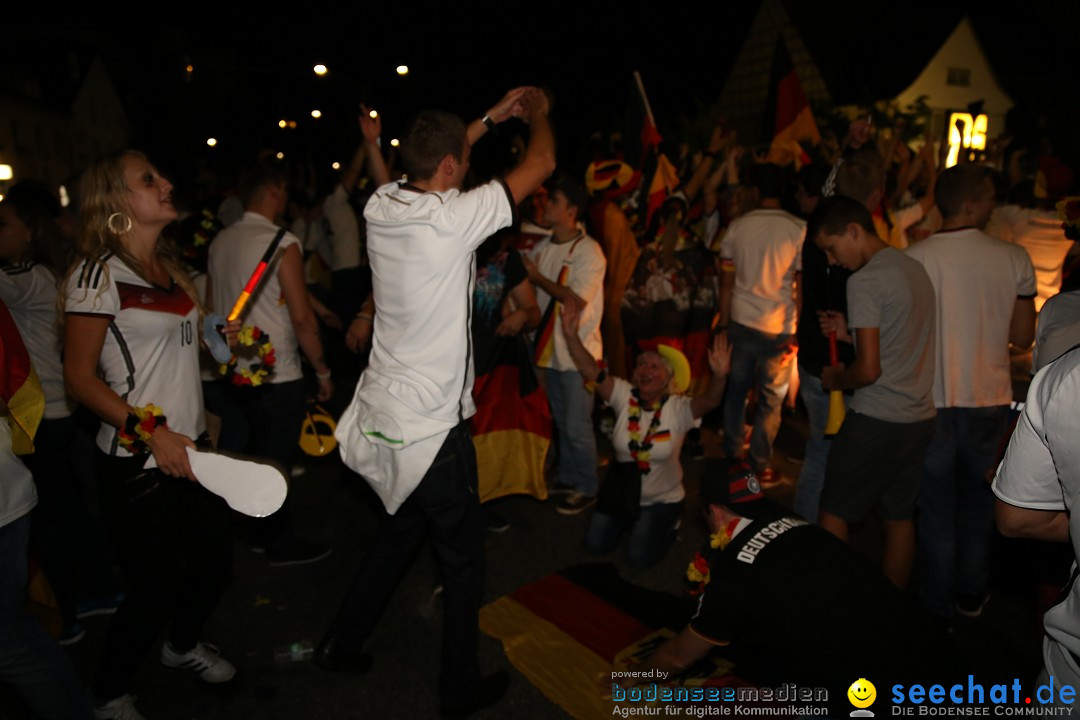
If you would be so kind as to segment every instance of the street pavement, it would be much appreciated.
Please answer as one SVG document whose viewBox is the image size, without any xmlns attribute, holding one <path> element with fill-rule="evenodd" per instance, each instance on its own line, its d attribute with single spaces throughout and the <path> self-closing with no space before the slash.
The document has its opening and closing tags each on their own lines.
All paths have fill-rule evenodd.
<svg viewBox="0 0 1080 720">
<path fill-rule="evenodd" d="M 317 643 L 337 607 L 378 525 L 379 503 L 360 478 L 345 469 L 335 457 L 306 460 L 303 474 L 292 480 L 291 490 L 303 512 L 301 526 L 309 538 L 333 543 L 333 555 L 312 565 L 275 568 L 267 565 L 264 557 L 251 552 L 239 529 L 233 547 L 235 571 L 232 584 L 203 636 L 238 667 L 237 679 L 223 686 L 210 686 L 183 672 L 162 667 L 155 653 L 144 662 L 131 683 L 139 708 L 148 720 L 416 718 L 436 718 L 442 605 L 430 601 L 438 577 L 429 548 L 423 548 L 402 580 L 387 611 L 366 649 L 375 657 L 374 669 L 360 677 L 324 672 L 307 661 L 275 662 L 275 649 L 295 643 Z M 615 563 L 625 580 L 678 595 L 687 562 L 704 538 L 696 492 L 704 464 L 684 454 L 688 499 L 679 538 L 660 565 L 645 571 L 631 569 L 625 559 L 625 545 L 607 556 L 589 557 L 581 546 L 589 513 L 568 517 L 557 514 L 554 502 L 514 496 L 498 502 L 498 509 L 513 525 L 506 533 L 486 533 L 486 603 L 569 565 L 598 560 Z M 958 621 L 954 633 L 962 647 L 1007 678 L 1032 679 L 1038 670 L 1041 627 L 1032 579 L 1016 568 L 1031 568 L 1030 557 L 1040 549 L 999 539 L 992 596 L 981 619 Z M 506 699 L 476 718 L 560 719 L 567 715 L 512 668 L 495 639 L 480 637 L 481 666 L 486 673 L 504 667 L 512 677 Z M 790 506 L 805 436 L 805 420 L 796 412 L 786 412 L 773 460 L 785 480 L 769 494 Z M 68 650 L 82 677 L 89 683 L 109 617 L 84 620 L 88 636 Z M 853 544 L 869 558 L 881 557 L 881 529 L 872 521 L 855 530 Z M 0 718 L 22 718 L 9 694 L 0 696 Z M 707 455 L 719 456 L 718 436 L 707 428 L 703 433 Z"/>
</svg>

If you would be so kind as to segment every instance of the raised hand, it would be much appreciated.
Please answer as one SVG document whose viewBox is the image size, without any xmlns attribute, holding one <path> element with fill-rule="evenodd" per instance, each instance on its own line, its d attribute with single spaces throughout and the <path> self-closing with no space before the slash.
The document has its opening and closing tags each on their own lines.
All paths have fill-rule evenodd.
<svg viewBox="0 0 1080 720">
<path fill-rule="evenodd" d="M 512 117 L 521 117 L 523 112 L 522 102 L 522 98 L 530 88 L 524 87 L 519 87 L 511 90 L 494 106 L 487 112 L 487 116 L 496 123 L 500 123 Z"/>
<path fill-rule="evenodd" d="M 359 123 L 363 136 L 367 142 L 376 143 L 381 134 L 381 116 L 376 113 L 376 117 L 372 118 L 370 108 L 362 103 L 360 104 L 361 112 L 359 119 Z"/>
<path fill-rule="evenodd" d="M 714 336 L 713 344 L 708 353 L 708 360 L 710 368 L 714 376 L 721 377 L 727 376 L 730 371 L 732 346 L 725 332 Z"/>
</svg>

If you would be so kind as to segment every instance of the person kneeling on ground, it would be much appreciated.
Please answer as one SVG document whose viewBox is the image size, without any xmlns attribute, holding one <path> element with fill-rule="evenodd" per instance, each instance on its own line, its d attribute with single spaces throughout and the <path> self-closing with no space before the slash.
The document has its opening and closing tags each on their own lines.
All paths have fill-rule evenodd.
<svg viewBox="0 0 1080 720">
<path fill-rule="evenodd" d="M 685 496 L 679 454 L 688 430 L 699 425 L 701 417 L 721 403 L 730 366 L 731 348 L 725 336 L 717 336 L 708 355 L 713 380 L 704 394 L 693 398 L 677 394 L 689 387 L 690 375 L 688 360 L 677 350 L 663 345 L 639 355 L 632 382 L 606 375 L 581 341 L 576 330 L 581 312 L 575 304 L 565 304 L 560 318 L 574 364 L 585 380 L 595 383 L 597 392 L 617 414 L 613 438 L 616 460 L 599 494 L 597 506 L 586 531 L 585 546 L 590 553 L 604 554 L 615 548 L 623 532 L 630 529 L 629 562 L 636 567 L 648 568 L 661 560 L 673 539 L 681 517 Z"/>
</svg>

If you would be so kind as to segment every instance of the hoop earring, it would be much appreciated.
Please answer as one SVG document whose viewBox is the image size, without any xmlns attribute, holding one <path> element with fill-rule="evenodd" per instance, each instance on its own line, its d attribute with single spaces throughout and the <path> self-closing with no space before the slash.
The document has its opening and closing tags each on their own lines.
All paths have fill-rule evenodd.
<svg viewBox="0 0 1080 720">
<path fill-rule="evenodd" d="M 130 217 L 120 212 L 115 212 L 107 217 L 107 226 L 110 231 L 117 235 L 122 235 L 128 233 L 132 227 L 132 221 Z M 120 224 L 123 227 L 115 227 Z"/>
</svg>

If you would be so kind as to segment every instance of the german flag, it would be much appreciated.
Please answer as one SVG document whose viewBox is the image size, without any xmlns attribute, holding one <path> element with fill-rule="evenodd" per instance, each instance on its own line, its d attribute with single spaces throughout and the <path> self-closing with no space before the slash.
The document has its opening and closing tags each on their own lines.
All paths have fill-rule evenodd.
<svg viewBox="0 0 1080 720">
<path fill-rule="evenodd" d="M 820 144 L 821 138 L 814 117 L 796 72 L 789 52 L 782 36 L 778 35 L 772 66 L 770 90 L 765 119 L 774 121 L 774 135 L 767 161 L 781 166 L 794 162 L 797 168 L 811 161 L 799 141 L 809 141 L 813 144 Z"/>
<path fill-rule="evenodd" d="M 477 410 L 469 422 L 477 455 L 479 498 L 481 503 L 511 494 L 528 494 L 543 500 L 548 496 L 543 470 L 552 432 L 552 422 L 546 394 L 532 376 L 533 370 L 529 364 L 497 364 L 488 372 L 476 378 L 473 389 Z M 529 354 L 522 348 L 526 361 Z"/>
<path fill-rule="evenodd" d="M 0 301 L 0 397 L 7 407 L 12 433 L 12 450 L 16 455 L 28 454 L 34 452 L 33 439 L 44 413 L 45 401 L 40 383 L 31 363 L 29 354 L 11 315 L 4 304 Z"/>
<path fill-rule="evenodd" d="M 538 330 L 534 355 L 535 364 L 543 368 L 550 367 L 554 351 L 555 336 L 559 322 L 559 309 L 561 305 L 555 298 L 551 298 Z M 565 287 L 569 273 L 569 267 L 564 263 L 556 280 L 556 284 Z"/>
<path fill-rule="evenodd" d="M 653 215 L 679 186 L 678 171 L 664 153 L 657 153 L 655 162 L 648 188 L 645 227 L 649 227 Z"/>
<path fill-rule="evenodd" d="M 692 601 L 632 585 L 621 579 L 613 565 L 602 563 L 575 566 L 530 583 L 482 608 L 480 618 L 481 630 L 501 641 L 508 658 L 529 681 L 570 715 L 581 720 L 610 718 L 614 710 L 609 680 L 612 670 L 627 669 L 647 657 L 658 645 L 680 632 L 693 612 Z M 682 685 L 731 686 L 751 685 L 733 674 L 731 662 L 710 655 L 679 677 Z"/>
</svg>

